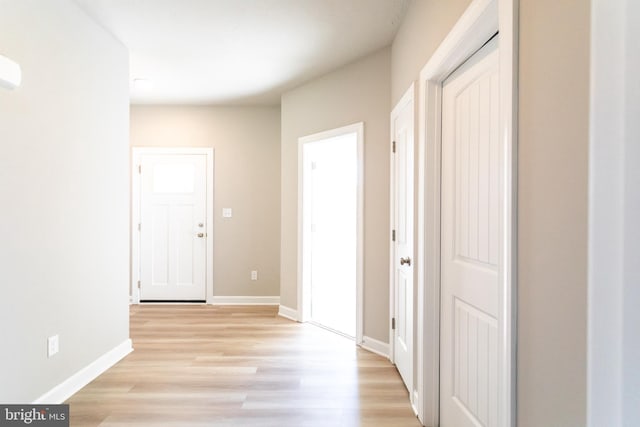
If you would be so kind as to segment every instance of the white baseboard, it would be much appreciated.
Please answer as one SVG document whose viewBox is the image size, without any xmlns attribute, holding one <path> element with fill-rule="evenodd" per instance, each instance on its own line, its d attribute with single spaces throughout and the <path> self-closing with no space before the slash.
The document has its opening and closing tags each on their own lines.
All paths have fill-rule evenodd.
<svg viewBox="0 0 640 427">
<path fill-rule="evenodd" d="M 61 404 L 78 391 L 114 365 L 131 352 L 133 351 L 131 338 L 126 340 L 91 363 L 35 400 L 32 404 Z"/>
<path fill-rule="evenodd" d="M 298 311 L 288 307 L 281 305 L 280 304 L 278 315 L 285 318 L 290 319 L 288 320 L 298 321 Z"/>
<path fill-rule="evenodd" d="M 367 336 L 363 336 L 363 340 L 361 346 L 364 349 L 377 354 L 386 358 L 389 358 L 389 344 L 380 341 Z"/>
<path fill-rule="evenodd" d="M 280 296 L 213 296 L 212 300 L 207 303 L 214 305 L 279 305 L 280 301 Z"/>
</svg>

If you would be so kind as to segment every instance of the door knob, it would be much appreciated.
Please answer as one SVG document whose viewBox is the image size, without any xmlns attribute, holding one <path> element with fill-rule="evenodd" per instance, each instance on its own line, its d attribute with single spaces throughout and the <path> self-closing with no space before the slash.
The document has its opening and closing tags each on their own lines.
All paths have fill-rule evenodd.
<svg viewBox="0 0 640 427">
<path fill-rule="evenodd" d="M 204 233 L 200 232 L 202 233 L 198 233 L 197 236 L 197 237 L 201 238 L 204 237 Z"/>
<path fill-rule="evenodd" d="M 407 258 L 400 258 L 400 265 L 405 265 L 409 266 L 411 265 L 411 261 L 410 257 L 405 257 Z"/>
</svg>

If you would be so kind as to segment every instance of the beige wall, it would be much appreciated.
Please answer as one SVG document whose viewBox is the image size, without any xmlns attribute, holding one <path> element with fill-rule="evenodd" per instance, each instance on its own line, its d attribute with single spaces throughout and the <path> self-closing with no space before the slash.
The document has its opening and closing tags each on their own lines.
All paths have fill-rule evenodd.
<svg viewBox="0 0 640 427">
<path fill-rule="evenodd" d="M 297 192 L 298 138 L 307 135 L 362 121 L 364 126 L 364 335 L 388 343 L 388 315 L 389 197 L 389 139 L 390 49 L 384 49 L 284 94 L 282 98 L 282 166 L 281 289 L 282 305 L 297 309 Z"/>
<path fill-rule="evenodd" d="M 280 244 L 280 107 L 216 107 L 194 106 L 132 106 L 131 111 L 131 146 L 180 147 L 213 147 L 215 160 L 214 183 L 214 296 L 279 296 Z M 233 208 L 233 218 L 222 218 L 222 208 Z M 250 270 L 258 270 L 258 281 L 250 281 Z"/>
<path fill-rule="evenodd" d="M 126 49 L 87 17 L 71 0 L 0 0 L 0 36 L 2 53 L 22 64 L 23 85 L 15 91 L 0 90 L 0 198 L 2 205 L 0 213 L 0 324 L 2 341 L 0 345 L 0 401 L 6 403 L 29 403 L 128 339 L 128 277 L 129 267 L 128 220 L 128 55 Z M 59 334 L 60 352 L 52 358 L 47 358 L 47 336 Z"/>
<path fill-rule="evenodd" d="M 587 193 L 589 70 L 589 2 L 544 0 L 521 0 L 520 27 L 519 179 L 519 255 L 518 402 L 519 426 L 555 425 L 560 426 L 584 426 L 586 417 L 586 309 L 587 287 Z"/>
<path fill-rule="evenodd" d="M 520 66 L 519 139 L 518 270 L 518 426 L 584 426 L 586 413 L 586 343 L 587 193 L 589 69 L 589 2 L 558 2 L 554 0 L 520 0 Z M 418 79 L 420 70 L 471 1 L 413 0 L 392 46 L 392 105 L 412 82 Z"/>
<path fill-rule="evenodd" d="M 418 80 L 420 71 L 437 48 L 472 0 L 411 0 L 405 17 L 394 40 L 392 47 L 391 76 L 391 105 L 394 106 L 413 82 Z"/>
</svg>

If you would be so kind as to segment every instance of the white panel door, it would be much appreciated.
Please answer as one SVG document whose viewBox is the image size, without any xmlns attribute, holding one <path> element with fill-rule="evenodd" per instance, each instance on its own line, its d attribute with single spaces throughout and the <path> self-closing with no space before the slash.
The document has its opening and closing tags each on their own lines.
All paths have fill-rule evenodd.
<svg viewBox="0 0 640 427">
<path fill-rule="evenodd" d="M 412 96 L 403 99 L 393 111 L 391 117 L 392 136 L 395 146 L 393 157 L 393 228 L 395 232 L 392 266 L 394 285 L 394 309 L 395 327 L 393 335 L 394 345 L 394 361 L 408 389 L 412 390 L 413 382 L 413 276 L 414 272 L 413 259 L 414 201 L 414 105 L 412 93 L 413 87 L 407 92 Z"/>
<path fill-rule="evenodd" d="M 206 241 L 207 235 L 206 212 L 206 155 L 156 154 L 146 154 L 141 156 L 141 178 L 140 205 L 141 215 L 140 300 L 145 301 L 154 300 L 201 301 L 206 300 Z"/>
<path fill-rule="evenodd" d="M 441 335 L 440 418 L 442 427 L 496 426 L 498 411 L 497 391 L 499 266 L 500 240 L 500 175 L 504 169 L 500 162 L 498 125 L 499 111 L 499 88 L 498 43 L 496 37 L 451 75 L 443 86 L 442 169 L 441 299 Z"/>
</svg>

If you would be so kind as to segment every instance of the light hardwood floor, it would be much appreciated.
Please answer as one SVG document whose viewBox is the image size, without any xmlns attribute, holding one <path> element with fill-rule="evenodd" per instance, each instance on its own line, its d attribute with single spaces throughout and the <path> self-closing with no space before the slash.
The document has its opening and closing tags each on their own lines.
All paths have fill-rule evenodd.
<svg viewBox="0 0 640 427">
<path fill-rule="evenodd" d="M 112 426 L 329 427 L 376 426 L 415 427 L 420 426 L 409 404 L 408 394 L 395 368 L 384 358 L 355 347 L 353 342 L 312 325 L 296 323 L 279 317 L 275 306 L 221 306 L 148 305 L 131 307 L 131 334 L 135 351 L 69 399 L 72 426 Z"/>
</svg>

